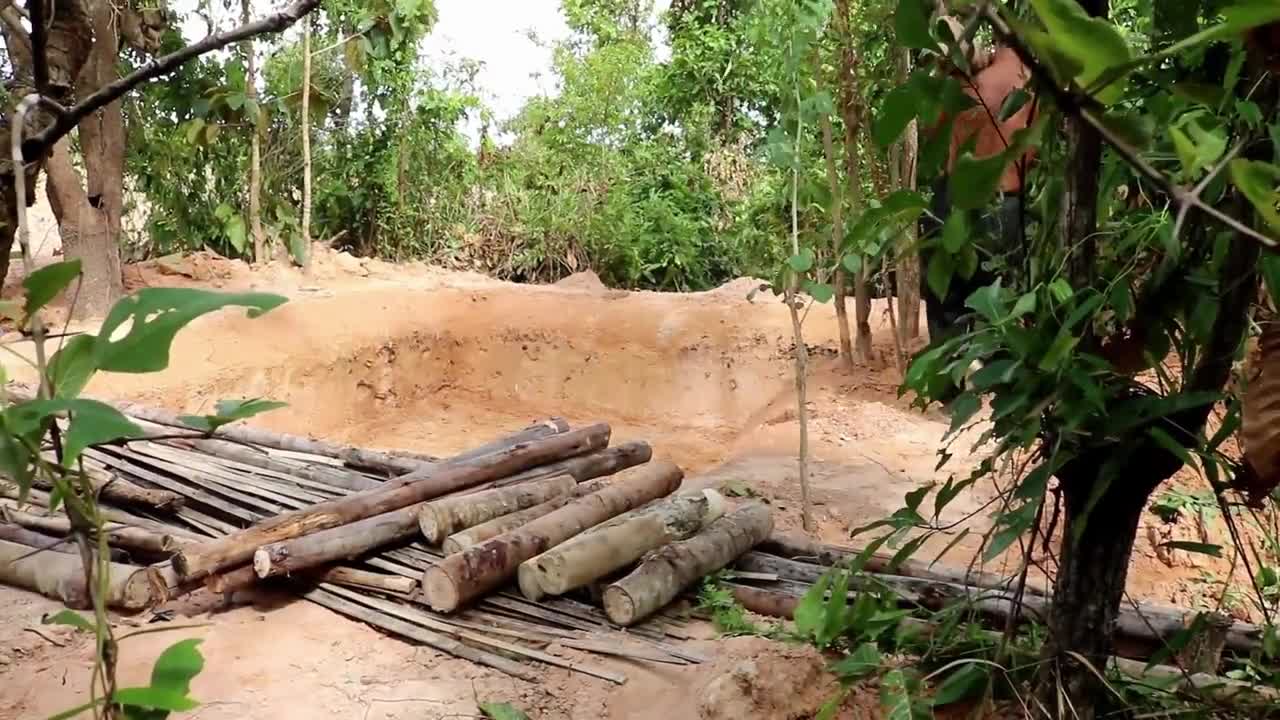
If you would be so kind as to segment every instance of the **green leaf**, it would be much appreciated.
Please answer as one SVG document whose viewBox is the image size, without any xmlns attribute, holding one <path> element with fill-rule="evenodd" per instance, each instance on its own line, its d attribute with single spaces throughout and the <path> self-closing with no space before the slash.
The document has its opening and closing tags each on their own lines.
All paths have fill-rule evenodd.
<svg viewBox="0 0 1280 720">
<path fill-rule="evenodd" d="M 1004 153 L 981 159 L 976 158 L 970 153 L 966 153 L 957 159 L 949 186 L 952 202 L 957 209 L 966 210 L 980 209 L 986 206 L 996 191 L 1006 165 L 1006 158 Z"/>
<path fill-rule="evenodd" d="M 951 424 L 950 422 L 949 432 L 953 433 L 961 429 L 981 408 L 981 402 L 977 394 L 966 392 L 957 397 L 950 405 Z"/>
<path fill-rule="evenodd" d="M 114 702 L 121 705 L 174 712 L 186 712 L 199 707 L 199 703 L 183 694 L 176 693 L 163 689 L 151 687 L 118 688 L 113 696 Z"/>
<path fill-rule="evenodd" d="M 958 212 L 949 215 L 942 229 L 941 242 L 943 248 L 948 253 L 954 255 L 959 253 L 969 239 L 969 232 L 966 213 Z"/>
<path fill-rule="evenodd" d="M 186 136 L 187 142 L 192 145 L 198 144 L 200 138 L 205 127 L 205 121 L 200 118 L 196 118 L 187 123 Z"/>
<path fill-rule="evenodd" d="M 978 288 L 965 300 L 965 305 L 979 313 L 984 319 L 993 324 L 1000 322 L 1006 315 L 1006 310 L 1003 299 L 1003 295 L 998 278 L 994 284 Z"/>
<path fill-rule="evenodd" d="M 503 702 L 486 702 L 479 705 L 479 709 L 484 717 L 490 720 L 530 720 L 526 714 L 509 703 Z"/>
<path fill-rule="evenodd" d="M 990 682 L 990 667 L 977 663 L 967 663 L 948 675 L 939 686 L 933 698 L 933 705 L 938 706 L 944 706 L 978 696 L 985 691 Z"/>
<path fill-rule="evenodd" d="M 942 298 L 946 297 L 954 272 L 949 255 L 942 253 L 934 253 L 931 257 L 927 271 L 927 284 L 936 297 Z"/>
<path fill-rule="evenodd" d="M 1188 541 L 1169 541 L 1161 544 L 1163 547 L 1198 554 L 1202 554 L 1217 558 L 1223 557 L 1222 552 L 1222 546 L 1216 544 Z"/>
<path fill-rule="evenodd" d="M 873 123 L 872 134 L 875 141 L 881 149 L 886 149 L 899 139 L 910 123 L 918 114 L 919 101 L 917 88 L 911 84 L 896 87 L 884 96 L 880 110 Z"/>
<path fill-rule="evenodd" d="M 1037 305 L 1037 294 L 1033 291 L 1024 294 L 1017 300 L 1010 315 L 1010 319 L 1017 319 L 1029 314 L 1034 313 Z"/>
<path fill-rule="evenodd" d="M 859 273 L 862 267 L 862 260 L 861 255 L 854 253 L 848 253 L 843 258 L 842 263 L 847 272 L 855 276 Z"/>
<path fill-rule="evenodd" d="M 1266 626 L 1264 630 L 1262 641 L 1262 647 L 1265 658 L 1274 659 L 1280 656 L 1280 631 L 1274 626 Z"/>
<path fill-rule="evenodd" d="M 880 694 L 880 702 L 885 720 L 914 720 L 912 704 L 913 700 L 908 680 L 903 670 L 899 669 L 894 669 L 884 675 L 881 681 Z"/>
<path fill-rule="evenodd" d="M 1079 342 L 1080 338 L 1066 333 L 1059 333 L 1038 364 L 1039 368 L 1048 372 L 1056 371 L 1069 354 Z"/>
<path fill-rule="evenodd" d="M 52 300 L 81 274 L 81 262 L 78 258 L 45 266 L 34 271 L 24 279 L 22 284 L 26 291 L 25 301 L 23 310 L 26 316 L 30 317 Z"/>
<path fill-rule="evenodd" d="M 1104 19 L 1089 16 L 1076 0 L 1031 0 L 1031 4 L 1047 29 L 1049 37 L 1056 49 L 1081 67 L 1075 78 L 1080 87 L 1088 89 L 1110 69 L 1127 65 L 1132 58 L 1132 52 L 1119 29 Z M 1116 81 L 1096 91 L 1096 98 L 1104 104 L 1113 104 L 1123 96 L 1125 88 L 1124 81 Z"/>
<path fill-rule="evenodd" d="M 97 627 L 94 623 L 90 621 L 78 613 L 68 609 L 64 609 L 56 613 L 42 617 L 41 623 L 47 625 L 63 625 L 68 626 L 91 633 L 96 633 Z"/>
<path fill-rule="evenodd" d="M 834 295 L 834 291 L 831 285 L 809 281 L 805 285 L 804 289 L 814 300 L 820 303 L 826 303 L 831 301 Z"/>
<path fill-rule="evenodd" d="M 184 696 L 189 693 L 191 680 L 203 670 L 204 660 L 197 646 L 203 641 L 197 637 L 176 642 L 165 650 L 157 659 L 153 667 L 151 677 L 151 687 L 165 690 Z"/>
<path fill-rule="evenodd" d="M 63 464 L 67 467 L 72 467 L 85 448 L 121 439 L 141 437 L 145 434 L 142 428 L 124 416 L 120 411 L 109 405 L 91 399 L 79 398 L 68 402 L 68 409 L 74 414 L 63 439 Z"/>
<path fill-rule="evenodd" d="M 999 114 L 999 118 L 1002 122 L 1006 122 L 1025 106 L 1031 100 L 1031 95 L 1024 88 L 1016 88 L 1007 96 L 1002 104 Z"/>
<path fill-rule="evenodd" d="M 806 637 L 813 637 L 823 626 L 824 622 L 825 600 L 826 592 L 833 579 L 833 572 L 829 571 L 821 576 L 804 595 L 794 611 L 794 621 L 797 632 Z"/>
<path fill-rule="evenodd" d="M 1233 182 L 1251 203 L 1262 218 L 1274 230 L 1280 233 L 1280 212 L 1277 208 L 1280 203 L 1280 192 L 1276 191 L 1280 183 L 1280 168 L 1265 162 L 1236 159 L 1230 163 L 1229 170 Z"/>
<path fill-rule="evenodd" d="M 813 268 L 815 260 L 815 255 L 811 249 L 806 248 L 801 250 L 798 254 L 792 256 L 788 259 L 788 263 L 792 270 L 798 273 L 805 273 Z"/>
<path fill-rule="evenodd" d="M 936 49 L 936 45 L 931 35 L 929 25 L 929 12 L 921 0 L 899 0 L 894 19 L 895 32 L 899 43 L 908 48 L 917 49 Z"/>
<path fill-rule="evenodd" d="M 1118 137 L 1137 149 L 1144 150 L 1150 147 L 1153 140 L 1154 126 L 1149 115 L 1134 113 L 1108 112 L 1100 118 L 1100 122 Z"/>
<path fill-rule="evenodd" d="M 50 359 L 47 372 L 53 396 L 57 398 L 70 398 L 79 395 L 96 372 L 95 358 L 97 337 L 90 335 L 79 335 L 72 338 Z"/>
<path fill-rule="evenodd" d="M 217 403 L 215 415 L 196 416 L 186 415 L 179 418 L 182 423 L 190 427 L 207 433 L 212 432 L 224 425 L 288 406 L 287 403 L 258 398 L 243 400 L 222 400 Z"/>
<path fill-rule="evenodd" d="M 831 666 L 830 671 L 842 680 L 848 681 L 859 680 L 874 674 L 879 670 L 882 662 L 882 656 L 875 643 L 869 642 L 860 645 L 851 653 Z"/>
<path fill-rule="evenodd" d="M 1059 304 L 1067 302 L 1074 294 L 1072 287 L 1064 278 L 1056 278 L 1049 286 L 1049 290 Z"/>
<path fill-rule="evenodd" d="M 286 302 L 285 297 L 264 293 L 220 293 L 188 288 L 146 288 L 117 302 L 104 321 L 96 344 L 95 363 L 98 369 L 111 372 L 135 373 L 158 372 L 168 367 L 171 344 L 177 332 L 199 316 L 230 306 L 248 307 L 248 317 L 254 318 Z M 116 334 L 127 327 L 127 333 L 117 341 Z"/>
</svg>

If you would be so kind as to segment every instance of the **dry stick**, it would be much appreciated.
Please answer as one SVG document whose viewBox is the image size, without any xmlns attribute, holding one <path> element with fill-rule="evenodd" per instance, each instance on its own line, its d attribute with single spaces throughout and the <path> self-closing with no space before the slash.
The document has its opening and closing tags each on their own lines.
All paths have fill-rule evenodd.
<svg viewBox="0 0 1280 720">
<path fill-rule="evenodd" d="M 430 606 L 437 611 L 450 612 L 472 599 L 500 585 L 515 574 L 520 563 L 607 519 L 674 491 L 683 479 L 683 472 L 673 463 L 662 461 L 635 468 L 627 478 L 533 520 L 524 526 L 488 540 L 444 559 L 423 574 L 422 588 Z"/>
<path fill-rule="evenodd" d="M 172 534 L 158 533 L 144 528 L 132 527 L 115 523 L 107 523 L 104 527 L 109 545 L 120 548 L 156 554 L 172 553 L 178 546 Z M 17 510 L 0 507 L 0 518 L 19 526 L 50 535 L 66 536 L 71 533 L 70 519 L 64 516 L 42 516 Z"/>
<path fill-rule="evenodd" d="M 448 536 L 460 530 L 472 527 L 501 516 L 537 505 L 557 497 L 571 493 L 578 483 L 571 475 L 560 475 L 513 486 L 493 489 L 477 493 L 445 498 L 424 504 L 418 512 L 418 526 L 428 544 L 438 545 Z"/>
<path fill-rule="evenodd" d="M 333 567 L 309 571 L 305 576 L 309 580 L 384 592 L 404 597 L 408 596 L 417 588 L 418 582 L 413 578 L 383 573 L 377 573 L 345 567 Z M 205 579 L 205 586 L 212 592 L 223 594 L 231 593 L 253 587 L 260 581 L 252 565 L 245 565 L 234 570 L 210 576 Z"/>
<path fill-rule="evenodd" d="M 375 609 L 369 608 L 338 596 L 331 591 L 338 588 L 322 585 L 301 595 L 307 599 L 340 614 L 423 644 L 439 651 L 482 665 L 490 667 L 517 678 L 531 682 L 538 682 L 541 678 L 534 671 L 518 662 L 465 644 L 449 636 L 432 631 Z"/>
<path fill-rule="evenodd" d="M 808 478 L 808 436 L 806 392 L 807 357 L 808 353 L 803 336 L 802 325 L 799 314 L 797 294 L 799 287 L 799 274 L 793 273 L 792 281 L 788 287 L 784 297 L 789 313 L 792 325 L 795 349 L 795 386 L 797 397 L 797 413 L 799 428 L 798 468 L 802 502 L 802 524 L 804 529 L 811 532 L 814 528 Z M 799 176 L 798 167 L 792 167 L 791 221 L 793 254 L 799 256 L 798 194 Z M 795 151 L 798 157 L 802 138 L 802 114 L 797 114 L 796 124 Z M 799 103 L 799 87 L 797 82 L 796 98 Z"/>
<path fill-rule="evenodd" d="M 519 586 L 523 595 L 529 600 L 538 600 L 544 595 L 560 595 L 598 580 L 640 559 L 645 553 L 674 541 L 685 539 L 724 514 L 724 498 L 716 491 L 707 489 L 681 492 L 616 517 L 609 521 L 591 528 L 563 543 L 521 564 L 518 571 Z"/>
<path fill-rule="evenodd" d="M 31 590 L 53 599 L 60 600 L 72 607 L 83 608 L 88 606 L 90 597 L 85 586 L 85 574 L 82 560 L 79 555 L 48 552 L 35 552 L 31 546 L 0 540 L 0 583 Z M 155 570 L 114 563 L 110 563 L 108 586 L 105 601 L 108 607 L 123 610 L 138 610 L 155 605 L 161 600 L 163 584 Z"/>
<path fill-rule="evenodd" d="M 530 508 L 496 518 L 451 535 L 445 539 L 441 550 L 447 555 L 457 553 L 479 543 L 518 528 L 532 521 L 564 506 L 579 498 L 599 490 L 609 484 L 604 481 L 597 480 L 578 485 L 571 493 L 550 500 Z"/>
<path fill-rule="evenodd" d="M 174 557 L 175 568 L 187 579 L 197 579 L 213 572 L 249 561 L 259 547 L 351 523 L 396 510 L 464 488 L 512 474 L 534 466 L 599 449 L 607 445 L 610 433 L 609 425 L 599 424 L 575 431 L 517 445 L 497 453 L 455 467 L 435 467 L 388 482 L 389 489 L 360 493 L 276 516 L 245 530 L 197 547 L 185 548 Z"/>
<path fill-rule="evenodd" d="M 712 523 L 690 539 L 664 546 L 645 559 L 635 571 L 605 588 L 603 600 L 604 609 L 610 620 L 620 625 L 629 626 L 656 612 L 701 578 L 728 565 L 767 536 L 773 527 L 770 509 L 762 503 L 749 503 Z"/>
<path fill-rule="evenodd" d="M 303 256 L 300 263 L 303 268 L 304 274 L 309 276 L 312 268 L 311 258 L 312 170 L 310 111 L 309 97 L 311 93 L 311 17 L 303 20 L 303 73 L 302 77 L 300 122 L 303 165 L 303 174 L 301 231 L 303 244 Z"/>
</svg>

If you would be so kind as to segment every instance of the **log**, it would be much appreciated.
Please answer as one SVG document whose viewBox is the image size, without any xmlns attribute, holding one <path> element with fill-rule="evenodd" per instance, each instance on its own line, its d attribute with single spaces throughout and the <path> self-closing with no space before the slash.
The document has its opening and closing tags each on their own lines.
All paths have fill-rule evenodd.
<svg viewBox="0 0 1280 720">
<path fill-rule="evenodd" d="M 355 494 L 273 517 L 247 529 L 201 545 L 183 548 L 174 556 L 174 566 L 185 579 L 194 580 L 223 569 L 248 562 L 259 547 L 348 524 L 393 511 L 464 488 L 510 475 L 535 466 L 600 449 L 607 445 L 610 433 L 609 425 L 599 424 L 577 430 L 515 445 L 505 450 L 453 467 L 434 467 L 421 473 L 411 473 L 386 483 L 390 487 Z"/>
<path fill-rule="evenodd" d="M 259 579 L 288 575 L 334 562 L 358 557 L 382 546 L 413 537 L 418 531 L 418 519 L 419 505 L 413 505 L 351 523 L 261 546 L 254 551 L 252 565 Z"/>
<path fill-rule="evenodd" d="M 597 491 L 608 484 L 604 482 L 596 481 L 580 484 L 570 493 L 529 508 L 502 516 L 450 535 L 443 543 L 442 550 L 447 555 L 455 554 L 481 542 L 513 530 L 566 505 L 579 498 Z"/>
<path fill-rule="evenodd" d="M 425 571 L 421 584 L 429 606 L 440 612 L 451 612 L 463 604 L 502 584 L 515 574 L 520 563 L 607 519 L 674 491 L 683 479 L 683 472 L 673 463 L 663 461 L 642 466 L 631 471 L 629 476 L 595 492 L 573 501 L 516 529 L 485 541 L 444 559 Z"/>
<path fill-rule="evenodd" d="M 344 567 L 330 567 L 306 573 L 307 579 L 314 582 L 324 582 L 351 587 L 384 592 L 403 597 L 409 596 L 417 587 L 417 581 L 411 578 Z M 260 580 L 252 565 L 246 565 L 230 571 L 210 576 L 204 580 L 206 586 L 212 593 L 229 594 L 255 586 Z"/>
<path fill-rule="evenodd" d="M 117 523 L 106 523 L 105 528 L 109 545 L 127 550 L 163 555 L 174 552 L 178 545 L 171 535 L 156 532 L 142 528 L 128 526 Z M 64 516 L 42 516 L 11 509 L 0 507 L 0 517 L 14 524 L 49 535 L 64 537 L 71 534 L 70 520 Z"/>
<path fill-rule="evenodd" d="M 87 468 L 86 475 L 89 483 L 99 498 L 117 504 L 140 506 L 162 512 L 170 512 L 183 506 L 186 500 L 179 494 L 160 489 L 144 488 L 126 480 L 118 475 L 93 468 Z M 45 476 L 37 475 L 33 480 L 33 485 L 50 491 L 53 486 Z"/>
<path fill-rule="evenodd" d="M 437 545 L 453 533 L 510 513 L 529 508 L 557 497 L 571 493 L 577 484 L 573 476 L 565 474 L 502 488 L 497 488 L 477 493 L 444 498 L 421 505 L 418 515 L 418 526 L 429 545 Z"/>
<path fill-rule="evenodd" d="M 527 599 L 536 601 L 544 595 L 560 595 L 598 580 L 640 559 L 645 553 L 672 542 L 686 539 L 724 514 L 724 499 L 717 491 L 707 489 L 681 492 L 621 515 L 589 529 L 574 537 L 521 564 L 518 570 L 518 579 L 521 592 Z"/>
<path fill-rule="evenodd" d="M 65 538 L 51 537 L 20 526 L 16 524 L 2 524 L 0 528 L 0 540 L 25 545 L 32 549 L 78 555 L 79 551 L 74 542 Z"/>
<path fill-rule="evenodd" d="M 83 609 L 89 606 L 89 595 L 85 586 L 84 567 L 79 554 L 40 552 L 32 554 L 33 548 L 26 545 L 0 540 L 0 583 L 34 591 L 52 599 L 59 600 L 71 607 Z M 121 610 L 134 611 L 153 606 L 162 600 L 164 595 L 163 582 L 155 570 L 114 563 L 110 563 L 107 595 L 105 599 L 108 607 Z"/>
<path fill-rule="evenodd" d="M 384 481 L 377 480 L 350 469 L 320 464 L 313 465 L 293 464 L 280 461 L 260 450 L 222 440 L 198 439 L 192 440 L 168 440 L 164 444 L 184 450 L 201 452 L 214 457 L 273 472 L 280 473 L 324 484 L 331 487 L 355 491 L 381 488 Z"/>
<path fill-rule="evenodd" d="M 553 435 L 566 433 L 570 431 L 570 426 L 564 418 L 554 417 L 538 421 L 523 430 L 511 435 L 491 441 L 478 447 L 467 450 L 450 458 L 450 462 L 464 462 L 505 450 L 519 443 L 532 441 Z"/>
<path fill-rule="evenodd" d="M 735 600 L 747 610 L 760 615 L 783 619 L 793 619 L 801 597 L 797 595 L 774 590 L 730 583 L 729 587 Z"/>
<path fill-rule="evenodd" d="M 649 462 L 652 457 L 652 450 L 648 443 L 640 441 L 632 441 L 613 447 L 531 469 L 501 480 L 497 484 L 501 486 L 511 485 L 561 474 L 568 474 L 574 477 L 577 482 L 582 483 L 596 478 L 612 475 L 625 469 Z"/>
<path fill-rule="evenodd" d="M 768 536 L 772 529 L 772 517 L 770 509 L 762 503 L 754 502 L 745 505 L 717 520 L 689 539 L 661 547 L 644 560 L 634 572 L 605 588 L 603 602 L 606 614 L 612 622 L 624 626 L 632 625 L 660 609 L 701 578 L 726 566 Z"/>
</svg>

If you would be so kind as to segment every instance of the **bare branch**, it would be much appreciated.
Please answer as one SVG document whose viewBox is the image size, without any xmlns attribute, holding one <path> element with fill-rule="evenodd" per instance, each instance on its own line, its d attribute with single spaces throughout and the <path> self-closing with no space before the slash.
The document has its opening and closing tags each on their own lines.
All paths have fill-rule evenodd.
<svg viewBox="0 0 1280 720">
<path fill-rule="evenodd" d="M 36 160 L 59 139 L 67 134 L 85 117 L 120 98 L 136 86 L 170 73 L 189 60 L 204 54 L 258 35 L 279 32 L 290 26 L 319 6 L 321 0 L 297 0 L 284 9 L 259 20 L 245 24 L 228 31 L 207 36 L 199 41 L 167 55 L 152 60 L 128 75 L 101 88 L 66 110 L 48 127 L 23 142 L 22 155 L 29 162 Z"/>
<path fill-rule="evenodd" d="M 30 35 L 32 54 L 33 77 L 36 92 L 43 96 L 48 96 L 49 76 L 47 54 L 47 29 L 45 19 L 45 6 L 46 0 L 30 0 L 28 9 L 31 28 Z"/>
</svg>

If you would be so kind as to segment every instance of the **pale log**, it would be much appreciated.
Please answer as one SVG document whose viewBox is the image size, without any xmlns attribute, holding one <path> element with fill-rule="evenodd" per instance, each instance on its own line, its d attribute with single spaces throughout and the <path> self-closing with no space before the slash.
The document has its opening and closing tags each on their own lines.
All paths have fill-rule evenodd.
<svg viewBox="0 0 1280 720">
<path fill-rule="evenodd" d="M 382 546 L 414 536 L 418 530 L 418 505 L 413 505 L 351 523 L 261 546 L 253 554 L 252 566 L 260 579 L 291 574 L 337 561 L 354 558 Z"/>
<path fill-rule="evenodd" d="M 610 518 L 675 491 L 683 477 L 683 472 L 673 463 L 662 461 L 635 468 L 625 477 L 598 491 L 585 496 L 509 532 L 447 557 L 425 571 L 421 586 L 430 606 L 437 611 L 449 612 L 512 578 L 521 562 L 537 555 L 585 530 Z"/>
<path fill-rule="evenodd" d="M 587 530 L 565 542 L 521 564 L 518 571 L 519 586 L 526 599 L 537 600 L 544 595 L 560 595 L 593 582 L 636 561 L 649 551 L 675 541 L 687 539 L 708 523 L 724 514 L 724 499 L 718 492 L 707 489 L 681 492 L 621 515 Z"/>
<path fill-rule="evenodd" d="M 411 578 L 344 567 L 330 567 L 307 572 L 306 579 L 315 582 L 327 582 L 345 586 L 385 592 L 401 596 L 408 596 L 417 588 L 417 581 Z M 223 594 L 232 593 L 252 587 L 260 581 L 252 565 L 245 565 L 233 570 L 210 576 L 205 579 L 205 586 L 212 592 Z"/>
<path fill-rule="evenodd" d="M 52 599 L 60 600 L 71 607 L 84 608 L 89 605 L 89 595 L 86 590 L 84 567 L 79 554 L 36 552 L 31 546 L 0 540 L 0 583 L 34 591 Z M 116 609 L 134 611 L 153 606 L 163 599 L 163 582 L 154 570 L 109 562 L 109 579 L 106 600 L 107 606 Z"/>
<path fill-rule="evenodd" d="M 161 555 L 173 552 L 177 549 L 177 543 L 171 535 L 156 532 L 142 528 L 132 527 L 116 523 L 106 523 L 105 528 L 109 545 L 127 550 L 138 551 Z M 70 521 L 66 516 L 38 515 L 8 508 L 0 508 L 0 517 L 14 524 L 49 535 L 64 537 L 70 535 L 71 531 Z"/>
<path fill-rule="evenodd" d="M 573 477 L 566 474 L 471 494 L 447 497 L 421 505 L 418 516 L 418 525 L 428 544 L 437 545 L 453 533 L 510 513 L 529 508 L 557 497 L 571 493 L 577 484 Z"/>
<path fill-rule="evenodd" d="M 0 524 L 0 540 L 26 545 L 30 548 L 67 554 L 78 554 L 78 550 L 73 541 L 62 537 L 52 537 L 15 524 Z"/>
<path fill-rule="evenodd" d="M 600 424 L 516 445 L 508 449 L 453 467 L 434 467 L 422 473 L 412 473 L 387 483 L 391 488 L 363 492 L 276 516 L 250 528 L 198 546 L 182 548 L 174 557 L 174 566 L 186 580 L 198 579 L 222 569 L 248 562 L 259 547 L 344 525 L 397 510 L 468 487 L 510 475 L 528 468 L 600 449 L 607 445 L 610 433 L 609 425 Z"/>
<path fill-rule="evenodd" d="M 579 498 L 594 492 L 608 485 L 607 481 L 598 480 L 579 484 L 571 493 L 557 497 L 527 509 L 507 514 L 453 534 L 446 538 L 442 547 L 443 552 L 448 555 L 460 552 L 472 546 L 515 529 L 564 506 Z"/>
<path fill-rule="evenodd" d="M 634 572 L 605 588 L 603 599 L 605 612 L 611 621 L 622 626 L 632 625 L 660 609 L 701 578 L 726 566 L 765 538 L 772 530 L 772 515 L 767 505 L 753 502 L 745 505 L 717 520 L 689 539 L 661 547 L 644 560 Z"/>
</svg>

